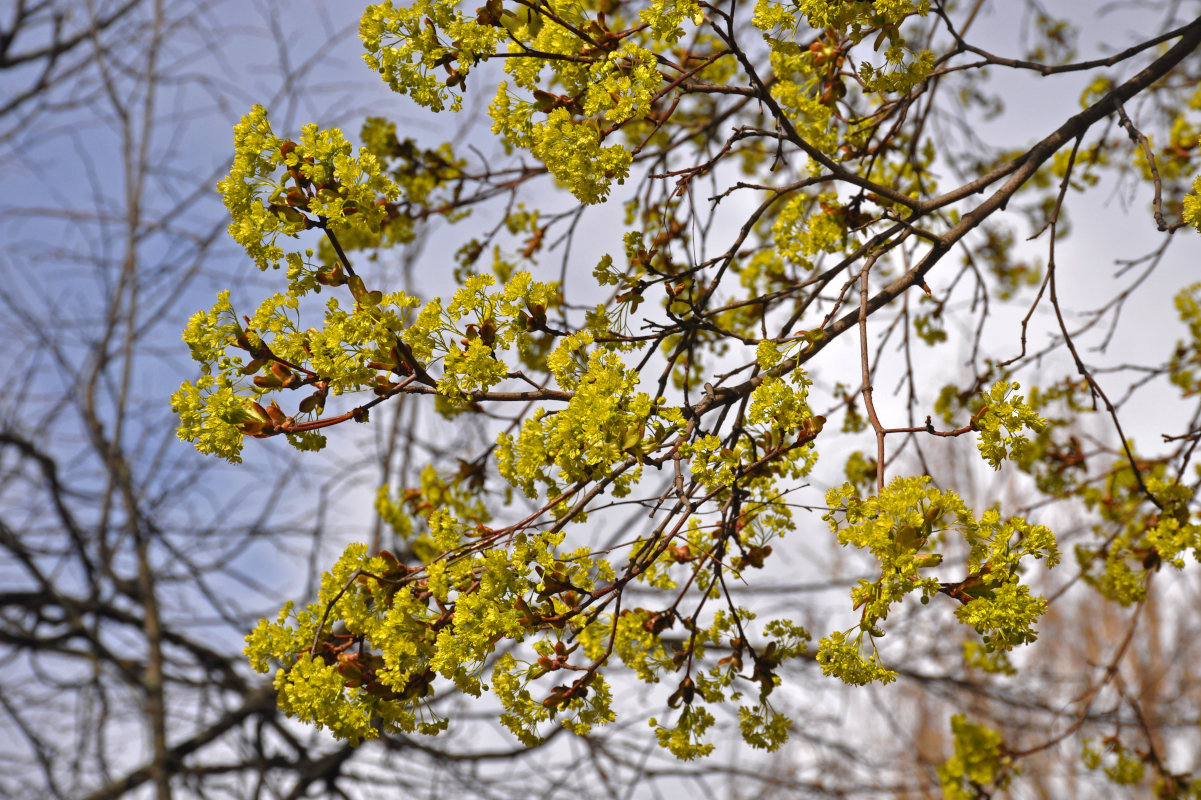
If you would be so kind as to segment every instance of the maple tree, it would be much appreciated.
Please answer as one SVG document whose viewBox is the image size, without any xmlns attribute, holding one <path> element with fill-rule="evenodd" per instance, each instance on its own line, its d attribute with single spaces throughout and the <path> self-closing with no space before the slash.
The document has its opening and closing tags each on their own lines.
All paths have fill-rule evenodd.
<svg viewBox="0 0 1201 800">
<path fill-rule="evenodd" d="M 1155 450 L 1127 435 L 1133 409 L 1076 343 L 1098 324 L 1071 325 L 1060 299 L 1055 251 L 1074 200 L 1105 176 L 1146 184 L 1154 198 L 1130 212 L 1164 237 L 1152 261 L 1201 227 L 1197 149 L 1201 138 L 1200 19 L 1175 24 L 1107 57 L 1075 61 L 1064 24 L 1045 14 L 1030 22 L 1040 44 L 1027 60 L 995 55 L 972 42 L 979 9 L 919 0 L 757 2 L 752 4 L 422 0 L 369 5 L 360 23 L 366 63 L 396 92 L 435 112 L 459 112 L 469 82 L 495 94 L 487 113 L 509 163 L 415 141 L 384 118 L 368 118 L 355 146 L 337 126 L 278 132 L 258 105 L 234 128 L 234 167 L 220 183 L 234 238 L 280 288 L 250 309 L 226 290 L 183 331 L 201 373 L 172 396 L 182 437 L 203 452 L 238 462 L 247 438 L 283 438 L 300 450 L 322 450 L 341 424 L 368 423 L 374 410 L 419 395 L 443 417 L 488 419 L 496 438 L 478 452 L 426 466 L 417 485 L 380 487 L 374 510 L 395 532 L 392 550 L 353 544 L 325 573 L 317 597 L 262 621 L 246 640 L 252 666 L 273 673 L 281 709 L 353 743 L 395 733 L 439 733 L 452 723 L 428 702 L 441 689 L 494 697 L 504 726 L 529 747 L 558 725 L 583 735 L 633 710 L 613 701 L 610 676 L 621 672 L 671 691 L 647 718 L 660 745 L 685 761 L 711 753 L 715 708 L 732 708 L 746 743 L 770 751 L 784 744 L 795 721 L 776 707 L 788 664 L 813 662 L 829 680 L 855 686 L 891 683 L 907 664 L 901 609 L 926 608 L 961 645 L 962 670 L 1000 678 L 1016 672 L 1052 601 L 1044 569 L 1058 565 L 1103 602 L 1142 609 L 1155 576 L 1201 556 L 1194 463 L 1201 406 Z M 986 106 L 988 70 L 1088 76 L 1078 110 L 1050 123 L 1033 146 L 950 148 L 939 117 L 960 104 Z M 742 593 L 801 537 L 825 536 L 874 566 L 852 584 L 841 614 L 763 617 Z M 1080 729 L 1016 743 L 964 711 L 951 719 L 953 754 L 937 771 L 947 797 L 972 797 L 1006 786 L 1027 759 Z M 500 207 L 499 218 L 463 234 L 457 253 L 423 256 L 423 269 L 453 272 L 459 287 L 447 301 L 386 286 L 374 265 L 406 247 L 431 218 L 459 227 Z M 1145 362 L 1122 369 L 1192 404 L 1201 386 L 1201 282 L 1176 291 L 1184 338 L 1146 347 Z M 1192 796 L 1201 778 L 1174 770 L 1148 736 L 1114 730 L 1101 750 L 1086 741 L 1083 761 L 1118 783 L 1153 782 L 1161 796 Z M 970 504 L 927 466 L 958 439 L 972 439 L 986 465 L 1019 476 L 1025 497 L 1014 509 Z M 959 379 L 914 365 L 964 330 L 971 374 Z M 1020 202 L 1046 255 L 1040 264 L 1023 258 L 1001 213 Z M 1090 521 L 1067 558 L 1042 508 L 1071 507 Z M 625 222 L 578 245 L 588 213 L 619 203 Z M 1022 309 L 1007 337 L 984 337 L 984 326 L 1002 302 Z M 818 453 L 835 453 L 841 485 L 816 489 Z M 1028 349 L 1027 332 L 1037 311 L 1053 319 L 1048 347 Z M 873 394 L 900 358 L 900 403 Z M 1082 711 L 1119 673 L 1109 669 L 1081 695 Z M 1104 419 L 1107 434 L 1084 433 L 1082 418 Z M 1115 319 L 1137 282 L 1105 306 Z M 546 276 L 548 259 L 562 258 L 563 272 Z"/>
</svg>

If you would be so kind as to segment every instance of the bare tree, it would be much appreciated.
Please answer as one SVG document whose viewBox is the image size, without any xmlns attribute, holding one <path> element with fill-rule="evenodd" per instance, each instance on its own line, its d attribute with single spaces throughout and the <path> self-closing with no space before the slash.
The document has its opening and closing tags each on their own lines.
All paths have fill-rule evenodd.
<svg viewBox="0 0 1201 800">
<path fill-rule="evenodd" d="M 3 553 L 0 625 L 5 677 L 0 685 L 3 748 L 0 793 L 7 797 L 112 797 L 154 795 L 296 796 L 338 772 L 350 751 L 324 752 L 321 742 L 280 725 L 271 689 L 248 677 L 239 652 L 241 632 L 262 606 L 263 588 L 251 566 L 256 551 L 307 545 L 320 521 L 280 504 L 279 492 L 296 473 L 286 461 L 269 465 L 277 474 L 249 488 L 176 448 L 163 399 L 179 368 L 173 349 L 175 318 L 192 303 L 188 294 L 215 273 L 240 279 L 223 243 L 225 224 L 212 188 L 223 167 L 211 159 L 248 92 L 273 98 L 278 107 L 350 109 L 331 92 L 355 20 L 330 8 L 310 8 L 297 20 L 280 4 L 125 0 L 119 3 L 23 2 L 14 3 L 0 39 L 4 89 L 0 159 L 5 173 L 3 281 L 3 359 L 9 378 L 0 407 L 0 549 Z"/>
</svg>

